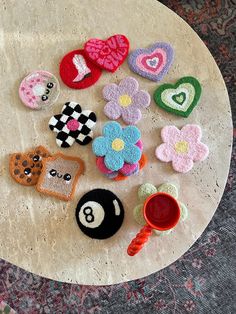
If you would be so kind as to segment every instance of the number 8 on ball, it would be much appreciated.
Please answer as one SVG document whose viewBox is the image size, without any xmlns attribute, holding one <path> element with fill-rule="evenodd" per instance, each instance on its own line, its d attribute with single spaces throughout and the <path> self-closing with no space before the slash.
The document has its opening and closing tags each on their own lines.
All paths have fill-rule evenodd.
<svg viewBox="0 0 236 314">
<path fill-rule="evenodd" d="M 76 210 L 76 216 L 77 222 L 80 228 L 83 233 L 92 238 L 99 239 L 104 239 L 108 238 L 112 236 L 118 231 L 121 226 L 123 222 L 124 216 L 124 209 L 122 204 L 119 198 L 115 194 L 108 190 L 102 189 L 96 189 L 87 193 L 82 197 L 78 203 Z"/>
</svg>

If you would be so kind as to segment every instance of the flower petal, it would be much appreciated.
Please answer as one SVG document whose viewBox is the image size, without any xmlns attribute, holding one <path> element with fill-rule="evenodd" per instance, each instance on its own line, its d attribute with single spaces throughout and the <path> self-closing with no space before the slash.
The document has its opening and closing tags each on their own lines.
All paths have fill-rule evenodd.
<svg viewBox="0 0 236 314">
<path fill-rule="evenodd" d="M 73 102 L 66 102 L 62 108 L 62 114 L 66 116 L 70 116 L 74 113 L 76 112 L 78 114 L 82 112 L 81 106 L 77 103 L 72 101 Z"/>
<path fill-rule="evenodd" d="M 168 183 L 163 183 L 162 185 L 158 187 L 158 192 L 164 192 L 170 195 L 176 199 L 178 199 L 178 189 L 174 184 Z"/>
<path fill-rule="evenodd" d="M 113 179 L 117 177 L 118 176 L 118 172 L 112 172 L 108 174 L 105 175 L 110 179 Z"/>
<path fill-rule="evenodd" d="M 127 176 L 135 171 L 138 165 L 138 163 L 131 164 L 125 163 L 124 163 L 123 167 L 119 170 L 122 174 Z"/>
<path fill-rule="evenodd" d="M 90 131 L 86 136 L 83 134 L 84 133 L 79 131 L 77 136 L 75 136 L 75 139 L 78 144 L 82 145 L 86 145 L 92 141 L 93 137 L 93 131 Z"/>
<path fill-rule="evenodd" d="M 124 176 L 127 176 L 125 177 L 129 176 L 134 175 L 138 173 L 139 173 L 140 169 L 139 167 L 139 163 L 134 164 L 137 166 L 133 169 L 133 171 L 132 172 L 124 174 Z"/>
<path fill-rule="evenodd" d="M 121 152 L 122 155 L 124 159 L 124 161 L 131 164 L 136 163 L 140 160 L 141 156 L 141 152 L 139 148 L 136 146 L 132 144 L 126 144 L 124 149 Z"/>
<path fill-rule="evenodd" d="M 109 151 L 106 155 L 104 161 L 107 168 L 113 171 L 117 171 L 122 168 L 124 164 L 124 160 L 122 154 L 118 152 L 113 151 Z"/>
<path fill-rule="evenodd" d="M 158 159 L 165 162 L 170 162 L 175 155 L 174 150 L 172 146 L 166 143 L 164 143 L 162 144 L 156 148 L 155 154 Z"/>
<path fill-rule="evenodd" d="M 133 95 L 132 99 L 132 103 L 138 108 L 145 108 L 149 106 L 150 105 L 150 101 L 151 101 L 149 93 L 145 91 L 141 90 L 142 91 L 138 91 L 135 95 Z"/>
<path fill-rule="evenodd" d="M 135 124 L 141 119 L 142 115 L 140 110 L 134 107 L 129 107 L 126 109 L 121 108 L 122 112 L 121 114 L 123 119 L 126 124 Z"/>
<path fill-rule="evenodd" d="M 146 183 L 142 184 L 139 188 L 138 192 L 138 196 L 140 201 L 144 201 L 151 195 L 156 193 L 157 191 L 156 187 L 153 184 L 149 183 Z"/>
<path fill-rule="evenodd" d="M 174 228 L 171 228 L 171 229 L 164 231 L 154 230 L 156 229 L 153 230 L 155 235 L 158 236 L 162 236 L 160 237 L 164 236 L 169 235 L 172 231 Z"/>
<path fill-rule="evenodd" d="M 174 143 L 178 142 L 180 138 L 180 134 L 181 134 L 179 129 L 174 126 L 165 126 L 161 131 L 161 137 L 163 141 L 163 142 L 170 143 Z"/>
<path fill-rule="evenodd" d="M 109 84 L 104 87 L 102 92 L 103 94 L 104 99 L 108 101 L 112 101 L 110 100 L 116 101 L 118 98 L 119 94 L 119 90 L 117 85 L 113 83 L 111 84 Z"/>
<path fill-rule="evenodd" d="M 123 129 L 122 136 L 122 138 L 127 145 L 127 143 L 134 144 L 135 144 L 140 140 L 141 136 L 140 130 L 135 126 L 127 126 L 127 127 Z"/>
<path fill-rule="evenodd" d="M 106 116 L 110 119 L 111 119 L 115 120 L 119 118 L 121 114 L 121 109 L 119 104 L 114 101 L 110 101 L 105 105 L 104 110 L 104 112 Z"/>
<path fill-rule="evenodd" d="M 137 223 L 141 225 L 145 225 L 146 223 L 146 222 L 143 215 L 143 204 L 140 204 L 136 206 L 135 207 L 133 211 L 134 218 Z"/>
<path fill-rule="evenodd" d="M 187 124 L 182 128 L 180 132 L 181 132 L 181 136 L 182 140 L 184 140 L 192 142 L 196 142 L 200 140 L 202 136 L 202 132 L 200 127 L 198 125 L 192 124 Z"/>
<path fill-rule="evenodd" d="M 109 149 L 109 141 L 104 137 L 100 136 L 95 139 L 94 140 L 92 144 L 92 149 L 95 155 L 98 156 L 105 156 Z"/>
<path fill-rule="evenodd" d="M 192 169 L 193 165 L 193 160 L 186 155 L 176 155 L 174 159 L 173 157 L 172 163 L 173 169 L 178 172 L 185 173 L 186 173 Z"/>
<path fill-rule="evenodd" d="M 182 221 L 185 221 L 188 217 L 188 209 L 184 203 L 180 202 L 178 202 L 180 208 L 181 214 L 181 216 L 180 217 Z"/>
<path fill-rule="evenodd" d="M 64 133 L 63 132 L 59 132 L 57 135 L 56 140 L 57 145 L 60 147 L 67 148 L 72 146 L 75 141 L 75 138 L 71 136 L 66 136 L 66 142 L 63 138 Z"/>
<path fill-rule="evenodd" d="M 102 133 L 103 133 L 104 137 L 109 138 L 107 139 L 113 140 L 113 139 L 121 137 L 122 133 L 122 128 L 118 122 L 112 121 L 113 122 L 108 122 L 104 125 Z"/>
<path fill-rule="evenodd" d="M 139 85 L 137 80 L 131 77 L 125 77 L 119 84 L 119 93 L 120 95 L 125 94 L 132 96 L 138 91 Z"/>
<path fill-rule="evenodd" d="M 209 149 L 208 148 L 205 144 L 201 143 L 197 143 L 196 145 L 192 146 L 191 147 L 191 156 L 194 162 L 195 161 L 202 161 L 206 159 L 209 153 Z"/>
<path fill-rule="evenodd" d="M 53 131 L 57 133 L 61 131 L 66 124 L 66 123 L 69 118 L 69 117 L 64 121 L 66 122 L 61 122 L 60 119 L 61 121 L 62 114 L 57 114 L 59 115 L 55 115 L 50 118 L 49 123 L 49 128 Z"/>
<path fill-rule="evenodd" d="M 139 147 L 140 150 L 143 151 L 143 142 L 140 140 L 139 139 L 135 145 L 138 147 Z"/>
<path fill-rule="evenodd" d="M 106 174 L 113 173 L 113 171 L 109 170 L 106 166 L 104 162 L 104 157 L 97 157 L 96 162 L 96 164 L 98 168 L 102 173 Z"/>
</svg>

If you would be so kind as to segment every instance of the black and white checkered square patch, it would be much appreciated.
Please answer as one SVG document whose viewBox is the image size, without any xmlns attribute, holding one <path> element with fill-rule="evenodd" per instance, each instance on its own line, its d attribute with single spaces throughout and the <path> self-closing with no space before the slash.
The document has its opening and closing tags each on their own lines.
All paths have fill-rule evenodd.
<svg viewBox="0 0 236 314">
<path fill-rule="evenodd" d="M 53 131 L 57 133 L 56 142 L 60 147 L 70 147 L 75 141 L 81 145 L 86 145 L 91 141 L 93 137 L 93 133 L 92 129 L 96 123 L 96 117 L 95 113 L 89 110 L 82 110 L 80 104 L 73 102 L 67 102 L 62 109 L 62 113 L 54 116 L 50 118 L 49 124 L 49 128 Z"/>
</svg>

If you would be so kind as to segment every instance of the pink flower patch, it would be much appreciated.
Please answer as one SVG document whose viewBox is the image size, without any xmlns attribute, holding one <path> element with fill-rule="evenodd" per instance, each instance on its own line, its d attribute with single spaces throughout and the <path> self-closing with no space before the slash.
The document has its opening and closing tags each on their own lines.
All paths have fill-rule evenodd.
<svg viewBox="0 0 236 314">
<path fill-rule="evenodd" d="M 162 139 L 164 143 L 156 148 L 156 157 L 160 160 L 166 162 L 172 162 L 173 169 L 178 172 L 185 173 L 191 170 L 195 161 L 202 161 L 208 157 L 209 151 L 208 147 L 204 144 L 201 141 L 202 134 L 201 129 L 198 125 L 189 124 L 186 125 L 180 130 L 174 126 L 166 126 L 162 129 L 161 134 Z"/>
</svg>

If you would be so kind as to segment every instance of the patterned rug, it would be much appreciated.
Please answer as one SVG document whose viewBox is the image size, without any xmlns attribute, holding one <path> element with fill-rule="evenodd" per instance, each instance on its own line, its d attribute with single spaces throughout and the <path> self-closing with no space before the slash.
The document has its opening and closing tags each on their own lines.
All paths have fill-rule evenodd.
<svg viewBox="0 0 236 314">
<path fill-rule="evenodd" d="M 1 260 L 0 265 L 0 303 L 2 299 L 18 313 L 65 313 L 69 314 L 78 313 L 82 314 L 89 313 L 113 313 L 117 314 L 132 313 L 146 314 L 153 313 L 169 314 L 175 313 L 183 314 L 187 313 L 208 314 L 231 314 L 236 313 L 236 252 L 235 243 L 236 223 L 235 219 L 236 195 L 236 129 L 234 129 L 234 146 L 229 176 L 224 195 L 214 217 L 201 237 L 183 257 L 168 267 L 154 274 L 142 279 L 112 286 L 90 286 L 66 284 L 46 279 L 32 274 Z M 236 118 L 236 0 L 217 0 L 213 1 L 207 0 L 160 1 L 181 16 L 201 37 L 213 55 L 224 77 L 229 92 L 235 126 Z M 12 313 L 7 306 L 7 312 L 0 311 L 0 313 Z"/>
</svg>

